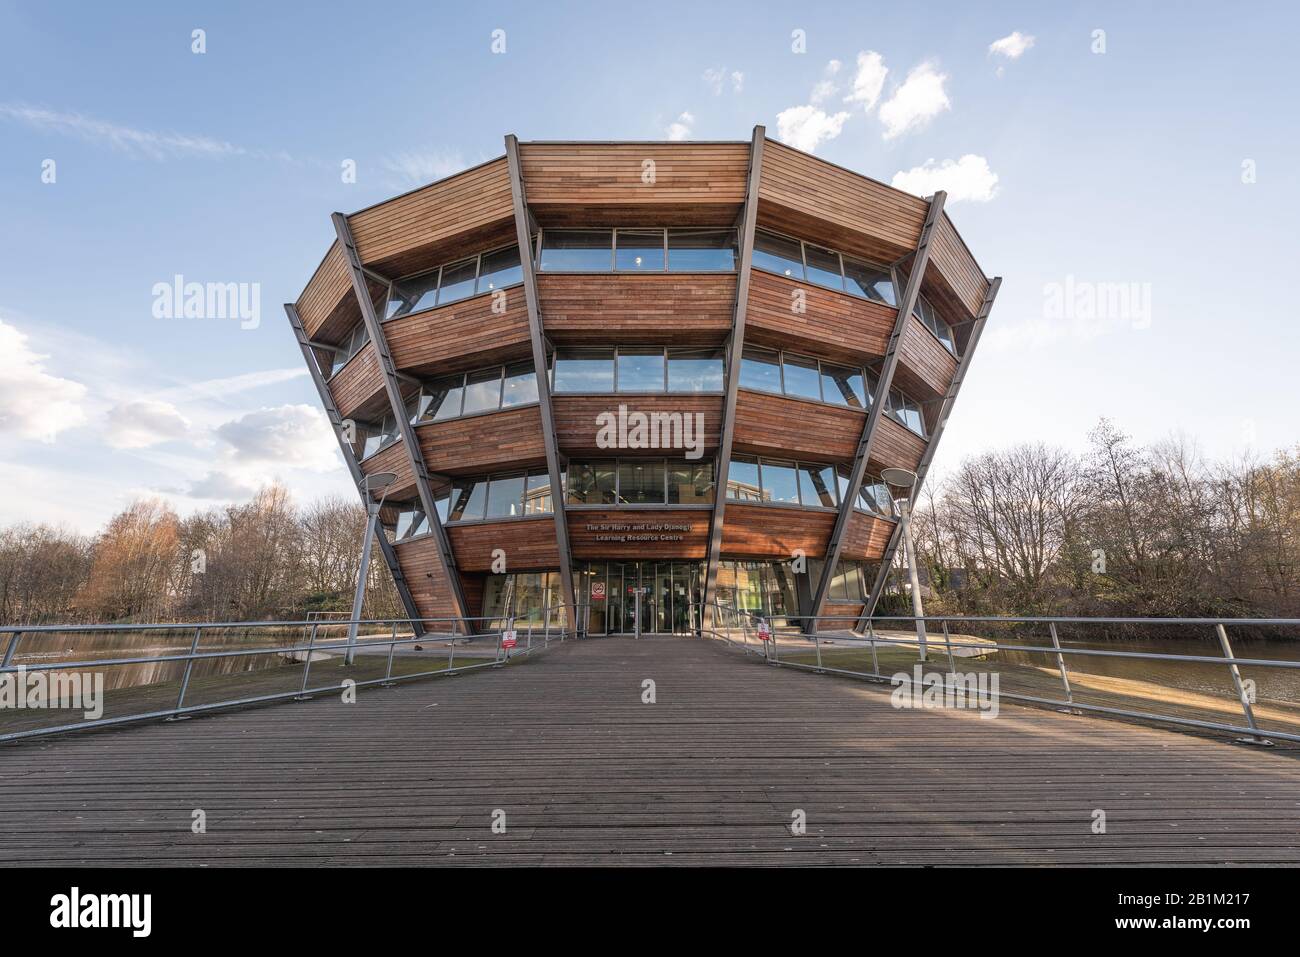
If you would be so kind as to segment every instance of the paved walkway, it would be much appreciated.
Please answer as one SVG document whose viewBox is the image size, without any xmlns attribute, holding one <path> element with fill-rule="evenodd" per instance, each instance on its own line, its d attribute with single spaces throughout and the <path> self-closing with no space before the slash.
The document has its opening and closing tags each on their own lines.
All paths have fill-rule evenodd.
<svg viewBox="0 0 1300 957">
<path fill-rule="evenodd" d="M 0 864 L 719 864 L 1300 864 L 1300 762 L 1295 753 L 1269 752 L 1184 733 L 1006 705 L 997 720 L 982 720 L 973 712 L 895 711 L 884 686 L 768 666 L 714 642 L 680 637 L 570 641 L 510 668 L 363 690 L 351 706 L 333 697 L 0 746 Z M 797 837 L 789 829 L 796 810 L 806 813 L 807 832 Z M 657 704 L 642 704 L 642 680 L 654 679 Z M 206 812 L 206 834 L 190 832 L 195 809 Z M 1106 834 L 1092 833 L 1094 809 L 1106 811 Z M 505 813 L 505 834 L 491 830 L 496 809 Z"/>
</svg>

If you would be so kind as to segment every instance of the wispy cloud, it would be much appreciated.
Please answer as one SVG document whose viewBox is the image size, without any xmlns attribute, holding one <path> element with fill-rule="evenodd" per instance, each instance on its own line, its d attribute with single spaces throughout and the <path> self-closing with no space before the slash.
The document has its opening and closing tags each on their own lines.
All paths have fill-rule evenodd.
<svg viewBox="0 0 1300 957">
<path fill-rule="evenodd" d="M 692 132 L 695 118 L 689 111 L 680 114 L 676 120 L 668 125 L 666 129 L 667 138 L 671 141 L 683 141 L 689 138 Z"/>
<path fill-rule="evenodd" d="M 1024 34 L 1018 31 L 1013 31 L 1012 33 L 991 43 L 989 47 L 989 54 L 1003 56 L 1009 59 L 1017 59 L 1035 44 L 1035 36 Z"/>
<path fill-rule="evenodd" d="M 468 166 L 461 153 L 454 150 L 438 148 L 419 150 L 406 150 L 384 158 L 381 162 L 383 168 L 401 179 L 405 185 L 412 186 L 421 185 L 441 179 L 463 170 Z"/>
<path fill-rule="evenodd" d="M 958 161 L 948 160 L 938 163 L 932 158 L 922 165 L 895 173 L 891 181 L 892 186 L 923 197 L 928 196 L 941 189 L 947 192 L 950 204 L 960 201 L 988 202 L 996 195 L 999 176 L 991 170 L 986 158 L 975 154 L 965 154 Z"/>
<path fill-rule="evenodd" d="M 18 103 L 0 103 L 0 117 L 37 129 L 66 136 L 73 136 L 134 156 L 158 161 L 186 157 L 253 157 L 292 161 L 286 152 L 251 149 L 205 135 L 140 129 L 90 117 L 79 113 L 60 112 Z"/>
<path fill-rule="evenodd" d="M 885 127 L 884 139 L 893 139 L 905 133 L 922 129 L 940 112 L 950 109 L 951 105 L 946 89 L 948 76 L 938 70 L 934 64 L 925 62 L 912 69 L 904 81 L 880 107 L 879 117 Z"/>
</svg>

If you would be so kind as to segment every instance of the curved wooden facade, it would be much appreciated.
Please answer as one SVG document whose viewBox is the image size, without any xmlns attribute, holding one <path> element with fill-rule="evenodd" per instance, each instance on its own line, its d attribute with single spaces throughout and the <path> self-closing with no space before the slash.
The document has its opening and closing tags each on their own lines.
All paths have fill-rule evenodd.
<svg viewBox="0 0 1300 957">
<path fill-rule="evenodd" d="M 698 599 L 712 592 L 719 563 L 810 560 L 870 564 L 876 588 L 898 542 L 893 517 L 866 508 L 857 491 L 885 466 L 926 471 L 999 284 L 986 278 L 943 209 L 943 196 L 918 198 L 764 137 L 761 126 L 749 143 L 506 143 L 506 155 L 347 216 L 336 215 L 336 236 L 297 302 L 286 307 L 355 474 L 397 473 L 383 517 L 391 540 L 402 507 L 430 512 L 422 531 L 385 549 L 413 614 L 479 616 L 502 552 L 510 572 L 560 572 L 565 603 L 591 598 L 574 592 L 569 569 L 594 561 L 695 562 L 703 569 Z M 616 364 L 663 350 L 665 369 L 692 348 L 722 372 L 681 392 L 667 372 L 664 389 L 562 386 L 554 363 L 614 355 Z M 598 468 L 631 476 L 650 459 L 667 463 L 664 502 L 573 500 L 549 493 L 558 479 Z M 640 270 L 612 256 L 610 267 L 549 269 L 544 251 L 582 232 L 598 251 L 597 235 L 637 238 L 658 263 L 650 236 L 664 235 L 663 267 Z M 602 425 L 630 412 L 702 423 L 691 456 L 681 446 L 603 442 Z M 838 476 L 828 499 L 793 503 L 767 488 L 741 487 L 739 465 Z M 468 520 L 446 506 L 467 482 L 502 489 L 521 487 L 526 474 L 529 492 L 519 509 Z M 685 250 L 711 229 L 734 237 L 734 269 L 693 268 Z M 802 613 L 840 613 L 866 604 L 828 593 L 831 568 L 807 580 Z M 801 253 L 808 276 L 754 259 L 755 235 Z M 752 350 L 781 357 L 777 386 L 743 381 Z M 892 296 L 871 298 L 849 280 L 851 262 L 892 278 Z M 836 369 L 852 369 L 875 395 L 826 398 Z M 488 281 L 490 262 L 526 247 L 498 286 Z M 692 462 L 707 463 L 715 494 L 701 502 L 699 473 L 680 470 Z M 839 284 L 813 269 L 814 256 L 841 264 Z M 806 394 L 809 371 L 821 369 L 821 399 Z M 612 536 L 610 530 L 669 529 L 672 534 Z M 453 398 L 466 411 L 443 415 Z M 362 441 L 387 428 L 386 441 Z M 803 394 L 790 384 L 802 372 Z"/>
</svg>

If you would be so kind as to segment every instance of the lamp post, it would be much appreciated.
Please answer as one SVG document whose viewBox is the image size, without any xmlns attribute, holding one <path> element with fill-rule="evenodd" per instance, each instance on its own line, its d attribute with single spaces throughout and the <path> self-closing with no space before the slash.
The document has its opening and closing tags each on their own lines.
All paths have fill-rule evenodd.
<svg viewBox="0 0 1300 957">
<path fill-rule="evenodd" d="M 354 662 L 354 652 L 365 593 L 370 555 L 381 509 L 388 490 L 398 477 L 395 473 L 383 472 L 365 476 L 360 484 L 367 511 L 367 521 L 363 539 L 358 579 L 349 624 L 345 663 L 351 666 Z M 381 491 L 379 502 L 372 501 L 371 490 Z"/>
<path fill-rule="evenodd" d="M 882 470 L 881 477 L 887 485 L 901 489 L 905 492 L 900 505 L 900 521 L 905 553 L 905 558 L 909 571 L 912 611 L 917 633 L 920 661 L 927 661 L 927 635 L 924 621 L 916 559 L 911 526 L 911 514 L 912 496 L 918 476 L 910 470 L 890 467 Z"/>
</svg>

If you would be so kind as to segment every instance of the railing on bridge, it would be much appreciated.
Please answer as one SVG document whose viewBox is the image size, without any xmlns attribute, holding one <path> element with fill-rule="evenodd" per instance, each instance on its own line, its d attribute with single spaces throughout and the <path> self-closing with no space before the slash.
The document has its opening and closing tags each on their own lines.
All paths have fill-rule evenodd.
<svg viewBox="0 0 1300 957">
<path fill-rule="evenodd" d="M 965 683 L 998 676 L 994 694 L 1002 699 L 1052 706 L 1071 713 L 1088 712 L 1238 734 L 1247 743 L 1268 744 L 1268 737 L 1300 742 L 1300 643 L 1287 642 L 1296 658 L 1235 655 L 1229 633 L 1266 630 L 1300 634 L 1300 619 L 1121 618 L 962 616 L 875 616 L 868 619 L 866 632 L 853 631 L 860 617 L 818 615 L 814 629 L 800 627 L 810 616 L 789 615 L 769 621 L 751 612 L 715 603 L 702 632 L 778 666 L 900 684 L 899 673 L 914 681 L 916 665 L 924 668 L 936 655 L 950 676 Z M 1117 650 L 1125 641 L 1112 635 L 1127 629 L 1158 636 L 1143 643 L 1167 641 L 1187 650 L 1195 639 L 1213 642 L 1219 654 L 1172 653 L 1149 650 Z M 941 671 L 935 685 L 950 683 Z M 1088 637 L 1100 629 L 1112 637 Z M 1062 640 L 1062 631 L 1076 636 Z"/>
<path fill-rule="evenodd" d="M 355 622 L 359 633 L 353 642 L 347 636 L 352 619 L 256 622 L 216 622 L 135 625 L 4 626 L 0 633 L 0 741 L 158 718 L 177 720 L 208 710 L 338 692 L 348 687 L 385 686 L 409 679 L 457 674 L 476 669 L 501 666 L 573 634 L 562 608 L 546 608 L 543 623 L 529 622 L 518 628 L 513 618 L 364 619 Z M 65 721 L 69 710 L 81 713 L 82 721 Z"/>
</svg>

